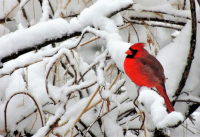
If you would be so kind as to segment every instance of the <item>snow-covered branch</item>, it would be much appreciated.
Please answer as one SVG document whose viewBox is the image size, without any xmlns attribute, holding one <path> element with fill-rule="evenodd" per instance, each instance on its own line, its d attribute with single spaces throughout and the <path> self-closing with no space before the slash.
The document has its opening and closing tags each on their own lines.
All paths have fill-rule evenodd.
<svg viewBox="0 0 200 137">
<path fill-rule="evenodd" d="M 189 74 L 193 59 L 194 59 L 194 55 L 196 44 L 196 39 L 197 35 L 196 37 L 197 31 L 197 23 L 196 14 L 195 1 L 191 0 L 190 0 L 190 4 L 191 14 L 192 21 L 191 26 L 192 24 L 191 29 L 192 31 L 190 41 L 190 48 L 187 60 L 187 63 L 185 67 L 184 71 L 182 75 L 182 77 L 177 90 L 176 91 L 175 95 L 178 96 L 179 96 L 181 92 L 184 87 Z"/>
<path fill-rule="evenodd" d="M 199 37 L 200 27 L 198 19 L 196 17 L 194 6 L 191 0 L 191 5 L 186 1 L 154 1 L 144 0 L 140 1 L 124 0 L 63 0 L 59 1 L 51 0 L 1 0 L 0 5 L 0 27 L 0 58 L 1 62 L 0 77 L 0 123 L 0 134 L 4 136 L 33 136 L 37 137 L 52 136 L 90 136 L 94 137 L 103 136 L 113 137 L 118 136 L 144 136 L 148 137 L 153 136 L 166 135 L 170 136 L 166 131 L 171 129 L 171 136 L 182 136 L 182 130 L 180 125 L 184 125 L 183 121 L 188 121 L 188 116 L 192 121 L 195 128 L 199 129 L 199 112 L 195 109 L 199 107 L 200 85 L 200 60 L 200 50 Z M 149 53 L 155 56 L 163 66 L 166 79 L 165 84 L 167 94 L 170 100 L 174 102 L 175 112 L 168 113 L 163 99 L 155 90 L 144 87 L 138 88 L 127 76 L 124 72 L 124 60 L 126 56 L 125 52 L 133 44 L 139 42 L 149 43 L 145 46 Z M 190 126 L 185 126 L 184 131 L 191 126 L 191 122 L 187 122 Z M 196 5 L 196 11 L 200 10 Z M 183 96 L 185 92 L 189 96 Z"/>
<path fill-rule="evenodd" d="M 70 38 L 81 35 L 81 32 L 84 28 L 85 27 L 89 25 L 93 25 L 92 22 L 83 24 L 83 23 L 88 21 L 86 17 L 89 17 L 91 20 L 96 17 L 96 13 L 100 13 L 108 17 L 111 17 L 119 12 L 131 7 L 133 2 L 129 1 L 122 1 L 120 2 L 110 1 L 109 5 L 102 2 L 99 2 L 95 4 L 89 8 L 87 14 L 85 11 L 83 14 L 79 15 L 78 20 L 75 18 L 70 21 L 70 23 L 62 19 L 57 19 L 46 22 L 41 22 L 36 25 L 24 30 L 19 30 L 13 33 L 0 38 L 0 58 L 2 63 L 4 63 L 11 60 L 16 58 L 26 53 L 31 51 L 40 49 L 52 43 L 61 42 Z M 102 8 L 111 9 L 110 6 L 115 7 L 110 10 L 102 12 L 101 10 Z M 8 50 L 5 50 L 4 47 L 6 45 Z M 8 39 L 12 39 L 12 41 L 8 41 Z M 23 40 L 23 43 L 19 42 Z M 43 31 L 38 31 L 38 30 L 42 30 Z M 120 8 L 119 6 L 120 3 Z M 35 36 L 37 37 L 32 37 Z M 17 45 L 15 44 L 18 43 Z"/>
</svg>

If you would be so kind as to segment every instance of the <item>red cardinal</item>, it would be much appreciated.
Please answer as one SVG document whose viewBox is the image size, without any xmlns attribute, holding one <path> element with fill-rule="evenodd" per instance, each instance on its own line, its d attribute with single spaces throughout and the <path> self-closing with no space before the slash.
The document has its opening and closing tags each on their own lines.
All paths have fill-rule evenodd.
<svg viewBox="0 0 200 137">
<path fill-rule="evenodd" d="M 166 106 L 167 106 L 169 113 L 173 111 L 175 111 L 166 93 L 165 84 L 165 80 L 164 71 L 162 66 L 158 60 L 154 57 L 148 53 L 148 51 L 143 48 L 146 45 L 143 43 L 137 43 L 133 45 L 126 51 L 127 56 L 124 62 L 124 68 L 125 72 L 134 83 L 139 86 L 145 86 L 150 88 L 155 87 L 158 91 L 160 95 L 164 98 Z"/>
</svg>

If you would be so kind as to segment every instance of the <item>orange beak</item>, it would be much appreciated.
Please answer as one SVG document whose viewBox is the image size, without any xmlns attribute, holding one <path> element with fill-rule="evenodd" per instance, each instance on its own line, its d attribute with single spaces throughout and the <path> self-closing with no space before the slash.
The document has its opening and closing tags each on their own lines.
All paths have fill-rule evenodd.
<svg viewBox="0 0 200 137">
<path fill-rule="evenodd" d="M 128 55 L 132 55 L 133 54 L 131 50 L 127 50 L 125 53 Z"/>
</svg>

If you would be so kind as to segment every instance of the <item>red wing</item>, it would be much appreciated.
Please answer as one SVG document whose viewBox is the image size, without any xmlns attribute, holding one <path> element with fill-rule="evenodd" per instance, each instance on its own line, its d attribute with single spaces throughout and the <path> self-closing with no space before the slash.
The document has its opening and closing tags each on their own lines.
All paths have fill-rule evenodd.
<svg viewBox="0 0 200 137">
<path fill-rule="evenodd" d="M 139 59 L 143 66 L 141 68 L 142 73 L 143 73 L 152 77 L 154 76 L 159 79 L 159 80 L 162 84 L 165 80 L 165 78 L 163 68 L 159 61 L 155 58 L 153 56 L 151 57 L 145 58 L 141 58 Z"/>
</svg>

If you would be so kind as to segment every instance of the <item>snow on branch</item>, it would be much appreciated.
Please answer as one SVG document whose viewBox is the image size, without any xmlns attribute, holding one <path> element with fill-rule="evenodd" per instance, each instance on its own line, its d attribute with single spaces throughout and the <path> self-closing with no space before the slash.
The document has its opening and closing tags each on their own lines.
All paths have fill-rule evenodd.
<svg viewBox="0 0 200 137">
<path fill-rule="evenodd" d="M 162 129 L 171 127 L 175 127 L 180 124 L 184 120 L 182 114 L 179 112 L 173 112 L 169 114 L 168 113 L 166 109 L 167 108 L 163 106 L 164 102 L 164 99 L 160 96 L 157 93 L 157 92 L 143 88 L 140 91 L 140 93 L 138 99 L 138 107 L 144 112 L 149 112 L 151 115 L 152 120 L 154 124 L 157 128 L 158 129 Z M 171 119 L 174 118 L 173 120 L 168 120 Z M 147 99 L 148 97 L 148 101 Z"/>
<path fill-rule="evenodd" d="M 179 96 L 181 92 L 184 87 L 189 74 L 193 59 L 194 59 L 194 55 L 196 43 L 197 26 L 196 13 L 195 2 L 194 0 L 190 0 L 190 5 L 192 22 L 191 25 L 192 25 L 191 28 L 192 28 L 190 41 L 190 49 L 187 60 L 187 63 L 185 67 L 184 71 L 182 75 L 182 77 L 179 84 L 178 89 L 176 91 L 175 95 L 178 96 Z"/>
<path fill-rule="evenodd" d="M 147 13 L 151 12 L 155 13 L 162 14 L 170 15 L 174 17 L 179 17 L 187 19 L 191 19 L 190 12 L 187 10 L 179 10 L 175 9 L 170 5 L 172 4 L 167 3 L 166 4 L 153 6 L 149 7 L 142 6 L 141 4 L 134 4 L 133 6 L 133 10 L 143 12 L 147 12 Z M 132 10 L 131 8 L 130 10 Z"/>
<path fill-rule="evenodd" d="M 4 63 L 8 61 L 16 58 L 28 52 L 39 49 L 48 45 L 52 43 L 61 42 L 70 38 L 81 35 L 81 31 L 87 26 L 89 25 L 93 25 L 92 18 L 95 18 L 97 13 L 98 14 L 103 15 L 109 17 L 111 17 L 119 12 L 131 7 L 132 5 L 132 1 L 121 1 L 117 0 L 119 1 L 108 1 L 108 3 L 100 2 L 98 2 L 93 5 L 86 10 L 82 12 L 82 14 L 78 16 L 78 19 L 74 18 L 69 23 L 65 20 L 61 19 L 57 19 L 46 22 L 42 22 L 35 25 L 27 29 L 19 30 L 13 33 L 11 33 L 7 35 L 0 38 L 0 58 L 2 63 Z M 101 10 L 103 9 L 109 9 L 107 10 Z M 5 44 L 7 48 L 5 50 Z M 7 40 L 10 39 L 12 40 Z"/>
<path fill-rule="evenodd" d="M 37 137 L 52 136 L 52 134 L 56 136 L 100 136 L 105 134 L 108 136 L 130 136 L 139 135 L 149 136 L 150 134 L 162 132 L 169 128 L 175 128 L 181 124 L 191 113 L 199 106 L 199 98 L 190 96 L 184 97 L 177 96 L 177 101 L 173 98 L 186 64 L 191 65 L 195 48 L 195 32 L 192 32 L 191 41 L 189 38 L 191 29 L 190 24 L 191 20 L 195 31 L 194 18 L 191 19 L 189 10 L 181 10 L 177 8 L 169 1 L 159 4 L 155 2 L 145 4 L 143 1 L 139 1 L 133 5 L 132 0 L 109 0 L 87 1 L 72 1 L 68 0 L 58 1 L 41 0 L 30 3 L 29 0 L 23 0 L 20 4 L 21 10 L 16 12 L 22 17 L 23 10 L 26 14 L 26 20 L 37 24 L 26 29 L 20 27 L 22 22 L 18 21 L 19 28 L 15 31 L 0 38 L 0 57 L 3 68 L 0 69 L 0 78 L 2 94 L 0 94 L 0 110 L 4 111 L 4 106 L 12 105 L 13 110 L 22 109 L 17 115 L 12 117 L 15 121 L 7 121 L 4 135 L 11 136 L 16 133 L 21 136 L 27 133 Z M 149 32 L 153 38 L 152 46 L 146 48 L 152 53 L 157 44 L 160 48 L 156 58 L 161 62 L 165 71 L 166 81 L 166 90 L 170 99 L 176 102 L 187 102 L 185 103 L 177 103 L 175 107 L 176 112 L 168 113 L 162 97 L 154 91 L 144 87 L 137 91 L 137 87 L 123 72 L 123 63 L 126 56 L 125 51 L 134 43 L 148 41 Z M 18 104 L 16 108 L 10 101 L 27 99 L 21 96 L 17 96 L 11 100 L 12 95 L 22 94 L 23 89 L 32 99 L 36 104 L 27 100 L 23 107 Z M 195 86 L 198 86 L 199 82 L 197 78 L 200 74 L 195 71 L 197 82 L 183 91 L 189 95 L 189 92 L 196 92 L 191 95 L 200 95 Z M 41 15 L 33 19 L 26 8 L 31 6 L 34 10 L 34 6 L 41 9 Z M 84 45 L 96 51 L 95 56 L 88 52 L 88 48 L 85 59 L 82 50 Z M 8 119 L 11 116 L 12 112 L 9 106 L 4 117 L 0 114 L 0 122 Z M 34 116 L 38 111 L 43 122 L 41 125 L 41 120 Z M 196 69 L 199 62 L 195 57 L 194 61 Z M 170 36 L 175 32 L 177 34 L 175 40 Z M 184 104 L 184 110 L 176 107 L 180 105 Z M 86 63 L 88 58 L 92 60 L 91 64 Z M 184 3 L 183 7 L 187 8 L 188 4 Z M 191 8 L 191 12 L 193 15 L 195 10 Z M 31 103 L 31 108 L 26 107 Z M 0 130 L 5 128 L 0 125 Z M 185 56 L 188 52 L 190 57 Z M 119 14 L 120 11 L 124 11 L 123 13 Z M 192 70 L 187 69 L 188 73 Z M 193 82 L 190 79 L 186 81 Z M 188 45 L 192 45 L 190 49 Z M 42 104 L 42 108 L 38 105 Z M 38 107 L 32 108 L 35 105 Z M 17 79 L 20 77 L 21 81 Z"/>
<path fill-rule="evenodd" d="M 182 30 L 183 26 L 171 24 L 168 24 L 160 22 L 154 22 L 149 21 L 145 22 L 146 24 L 147 25 L 153 27 L 158 27 L 171 29 L 178 30 L 178 31 Z M 128 22 L 135 24 L 144 25 L 142 21 L 134 20 L 132 20 Z"/>
<path fill-rule="evenodd" d="M 187 23 L 183 22 L 170 20 L 157 18 L 158 17 L 154 18 L 156 17 L 149 18 L 151 17 L 141 17 L 131 16 L 130 19 L 133 20 L 140 20 L 149 21 L 153 21 L 167 23 L 177 25 L 183 26 Z"/>
<path fill-rule="evenodd" d="M 199 97 L 191 96 L 186 96 L 184 97 L 180 97 L 175 101 L 178 102 L 182 102 L 191 103 L 189 102 L 193 103 L 196 103 L 200 105 L 200 98 Z"/>
</svg>

